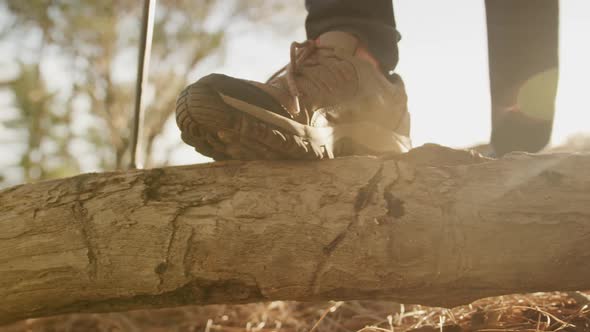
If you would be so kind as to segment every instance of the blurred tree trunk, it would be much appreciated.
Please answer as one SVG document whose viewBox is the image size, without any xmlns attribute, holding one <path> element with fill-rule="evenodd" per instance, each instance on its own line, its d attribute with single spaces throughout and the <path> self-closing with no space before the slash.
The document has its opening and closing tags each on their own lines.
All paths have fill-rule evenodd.
<svg viewBox="0 0 590 332">
<path fill-rule="evenodd" d="M 193 304 L 236 303 L 271 300 L 386 299 L 430 305 L 455 306 L 483 297 L 519 292 L 588 289 L 590 285 L 590 154 L 515 155 L 501 160 L 490 160 L 468 152 L 427 145 L 402 156 L 389 159 L 359 157 L 320 162 L 230 162 L 137 171 L 93 174 L 14 187 L 0 192 L 0 322 L 4 323 L 24 318 L 72 312 L 112 311 Z"/>
</svg>

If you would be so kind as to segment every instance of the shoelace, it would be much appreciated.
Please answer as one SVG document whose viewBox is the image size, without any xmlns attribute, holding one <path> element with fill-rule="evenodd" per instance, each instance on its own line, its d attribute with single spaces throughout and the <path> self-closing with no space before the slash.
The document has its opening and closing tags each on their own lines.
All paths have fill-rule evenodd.
<svg viewBox="0 0 590 332">
<path fill-rule="evenodd" d="M 310 119 L 310 115 L 305 105 L 301 106 L 300 98 L 302 94 L 296 83 L 295 77 L 300 71 L 301 66 L 305 63 L 309 63 L 308 58 L 320 49 L 328 49 L 333 50 L 333 47 L 320 46 L 313 40 L 308 40 L 302 43 L 296 42 L 292 42 L 290 49 L 290 62 L 276 72 L 265 82 L 268 83 L 282 74 L 286 72 L 286 79 L 289 92 L 294 97 L 295 110 L 287 110 L 292 117 L 299 115 L 302 109 L 302 107 L 306 116 L 306 120 L 308 123 Z"/>
</svg>

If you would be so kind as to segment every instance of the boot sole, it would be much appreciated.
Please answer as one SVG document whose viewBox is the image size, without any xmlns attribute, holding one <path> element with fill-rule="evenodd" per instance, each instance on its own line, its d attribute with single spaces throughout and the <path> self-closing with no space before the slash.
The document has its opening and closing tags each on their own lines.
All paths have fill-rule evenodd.
<svg viewBox="0 0 590 332">
<path fill-rule="evenodd" d="M 305 159 L 309 160 L 331 158 L 344 155 L 375 155 L 408 152 L 410 145 L 408 138 L 370 122 L 360 122 L 353 124 L 344 124 L 332 127 L 314 127 L 305 125 L 257 106 L 218 92 L 206 84 L 196 82 L 184 89 L 176 101 L 176 120 L 182 134 L 183 142 L 195 147 L 196 151 L 217 160 L 238 159 L 244 160 L 267 159 Z"/>
</svg>

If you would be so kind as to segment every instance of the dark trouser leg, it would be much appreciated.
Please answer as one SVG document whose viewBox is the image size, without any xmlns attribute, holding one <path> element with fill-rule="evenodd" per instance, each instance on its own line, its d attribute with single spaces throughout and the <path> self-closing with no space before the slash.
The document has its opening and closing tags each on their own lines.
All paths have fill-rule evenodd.
<svg viewBox="0 0 590 332">
<path fill-rule="evenodd" d="M 486 0 L 489 54 L 489 63 L 492 109 L 492 127 L 491 142 L 497 154 L 501 155 L 513 151 L 537 152 L 547 144 L 550 138 L 555 107 L 558 72 L 558 0 Z"/>
<path fill-rule="evenodd" d="M 307 34 L 309 39 L 314 39 L 324 32 L 338 30 L 353 33 L 367 45 L 372 54 L 381 64 L 384 70 L 389 71 L 394 69 L 398 61 L 398 52 L 397 43 L 399 36 L 395 28 L 392 0 L 306 0 L 305 4 L 308 11 L 306 26 Z"/>
</svg>

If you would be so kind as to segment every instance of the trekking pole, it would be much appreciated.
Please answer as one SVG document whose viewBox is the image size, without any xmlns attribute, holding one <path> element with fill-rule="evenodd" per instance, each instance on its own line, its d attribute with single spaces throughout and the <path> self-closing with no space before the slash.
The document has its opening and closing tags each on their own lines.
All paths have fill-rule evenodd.
<svg viewBox="0 0 590 332">
<path fill-rule="evenodd" d="M 142 127 L 144 116 L 144 109 L 142 101 L 143 93 L 143 89 L 147 83 L 152 42 L 154 22 L 154 16 L 156 0 L 144 0 L 143 16 L 139 50 L 136 85 L 135 107 L 134 112 L 132 133 L 131 142 L 131 156 L 129 168 L 132 169 L 143 166 L 141 149 Z"/>
</svg>

